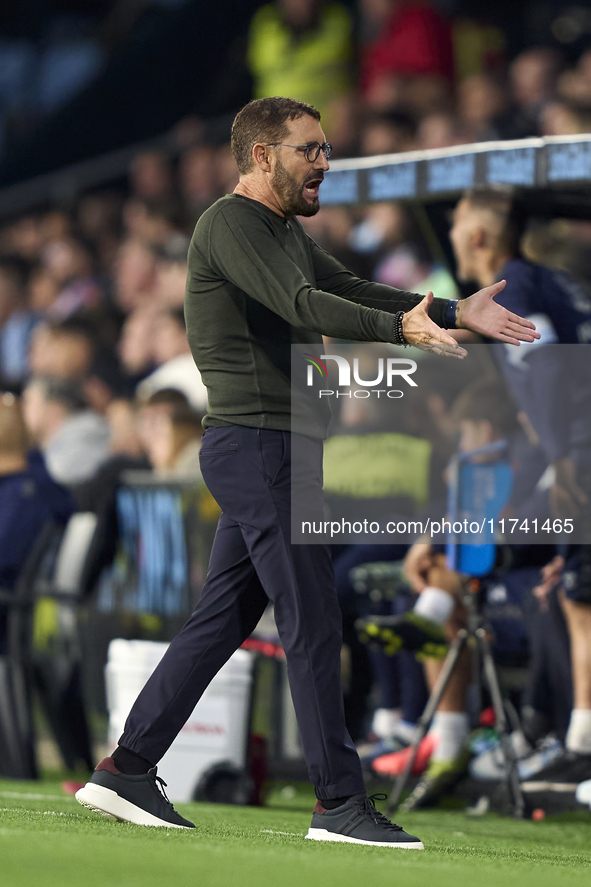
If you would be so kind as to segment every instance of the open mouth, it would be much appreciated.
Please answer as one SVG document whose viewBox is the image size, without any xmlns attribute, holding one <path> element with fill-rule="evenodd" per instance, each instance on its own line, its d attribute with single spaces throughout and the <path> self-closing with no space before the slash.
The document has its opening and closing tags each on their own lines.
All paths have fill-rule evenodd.
<svg viewBox="0 0 591 887">
<path fill-rule="evenodd" d="M 307 181 L 304 186 L 304 194 L 312 198 L 318 197 L 320 184 L 322 183 L 324 177 L 317 177 Z"/>
</svg>

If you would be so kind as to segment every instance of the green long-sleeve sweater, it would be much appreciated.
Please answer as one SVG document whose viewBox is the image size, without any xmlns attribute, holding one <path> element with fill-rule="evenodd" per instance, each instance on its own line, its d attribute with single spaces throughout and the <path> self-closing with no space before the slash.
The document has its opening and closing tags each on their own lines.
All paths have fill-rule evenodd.
<svg viewBox="0 0 591 887">
<path fill-rule="evenodd" d="M 423 297 L 357 278 L 316 244 L 305 232 L 297 218 L 284 219 L 259 202 L 239 195 L 226 195 L 210 207 L 198 220 L 189 250 L 185 313 L 189 345 L 208 391 L 209 407 L 204 426 L 230 424 L 285 430 L 291 430 L 290 345 L 307 345 L 311 351 L 322 346 L 322 334 L 350 340 L 391 342 L 393 338 L 392 313 L 413 308 Z M 330 414 L 327 404 L 309 432 L 325 437 Z M 436 300 L 430 308 L 430 317 L 443 327 L 447 300 Z"/>
</svg>

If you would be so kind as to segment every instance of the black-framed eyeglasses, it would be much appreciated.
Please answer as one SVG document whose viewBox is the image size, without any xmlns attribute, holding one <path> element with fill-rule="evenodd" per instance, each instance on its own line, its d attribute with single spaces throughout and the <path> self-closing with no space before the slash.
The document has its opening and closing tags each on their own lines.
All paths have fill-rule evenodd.
<svg viewBox="0 0 591 887">
<path fill-rule="evenodd" d="M 284 146 L 296 148 L 304 151 L 306 160 L 311 163 L 315 162 L 318 159 L 321 149 L 327 161 L 328 159 L 329 161 L 333 148 L 332 144 L 326 143 L 321 144 L 317 142 L 312 142 L 303 145 L 284 143 L 268 143 L 268 147 L 273 147 Z"/>
</svg>

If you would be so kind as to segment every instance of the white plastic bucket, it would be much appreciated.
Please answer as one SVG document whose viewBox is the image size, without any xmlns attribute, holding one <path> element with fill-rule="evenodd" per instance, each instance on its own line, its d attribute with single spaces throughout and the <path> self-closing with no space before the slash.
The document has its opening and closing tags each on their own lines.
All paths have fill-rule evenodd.
<svg viewBox="0 0 591 887">
<path fill-rule="evenodd" d="M 172 801 L 190 801 L 202 773 L 215 763 L 226 761 L 242 768 L 245 764 L 254 654 L 248 651 L 238 649 L 214 678 L 170 748 L 158 765 L 158 771 L 167 784 L 167 794 Z M 105 671 L 109 720 L 109 742 L 114 749 L 123 730 L 126 718 L 136 698 L 167 649 L 168 644 L 147 641 L 115 639 L 109 644 L 108 659 Z"/>
</svg>

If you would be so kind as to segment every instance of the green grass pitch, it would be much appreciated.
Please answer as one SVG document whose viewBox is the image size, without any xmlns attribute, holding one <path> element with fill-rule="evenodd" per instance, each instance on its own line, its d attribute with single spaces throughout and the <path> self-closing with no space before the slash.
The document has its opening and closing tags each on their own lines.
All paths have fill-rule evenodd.
<svg viewBox="0 0 591 887">
<path fill-rule="evenodd" d="M 548 818 L 541 822 L 520 822 L 490 815 L 474 820 L 460 812 L 440 810 L 405 815 L 400 819 L 406 830 L 422 837 L 426 851 L 405 851 L 304 841 L 314 800 L 311 789 L 300 787 L 291 800 L 275 790 L 264 809 L 194 804 L 177 804 L 179 811 L 197 824 L 195 832 L 146 828 L 112 822 L 90 813 L 62 792 L 59 781 L 21 782 L 0 779 L 0 886 L 5 887 L 165 887 L 169 885 L 199 887 L 383 887 L 394 884 L 403 887 L 553 887 L 557 885 L 591 885 L 591 814 L 585 812 Z"/>
</svg>

